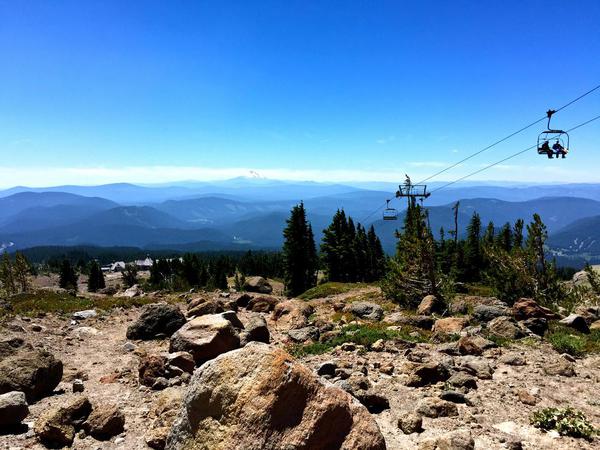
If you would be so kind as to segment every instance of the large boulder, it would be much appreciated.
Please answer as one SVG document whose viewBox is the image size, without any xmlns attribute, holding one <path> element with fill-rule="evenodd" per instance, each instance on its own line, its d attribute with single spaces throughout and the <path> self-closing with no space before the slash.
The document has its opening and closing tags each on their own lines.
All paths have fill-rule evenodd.
<svg viewBox="0 0 600 450">
<path fill-rule="evenodd" d="M 427 330 L 431 330 L 434 323 L 434 318 L 430 316 L 420 315 L 406 315 L 401 312 L 395 312 L 385 316 L 386 317 L 382 320 L 386 323 L 403 326 L 410 326 L 419 328 Z"/>
<path fill-rule="evenodd" d="M 195 318 L 187 323 L 172 335 L 170 342 L 170 352 L 186 351 L 192 354 L 197 365 L 201 364 L 216 357 L 221 354 L 239 348 L 240 344 L 240 338 L 238 332 L 230 320 L 226 319 L 223 314 L 218 314 L 214 315 L 206 315 Z"/>
<path fill-rule="evenodd" d="M 582 333 L 590 333 L 590 330 L 586 321 L 583 316 L 576 314 L 571 314 L 558 322 L 576 330 Z"/>
<path fill-rule="evenodd" d="M 277 322 L 278 327 L 280 326 L 284 328 L 293 329 L 302 328 L 308 325 L 308 318 L 314 311 L 313 307 L 301 300 L 289 300 L 277 304 L 274 309 L 272 317 L 275 322 Z"/>
<path fill-rule="evenodd" d="M 164 390 L 152 406 L 148 416 L 152 421 L 148 431 L 145 437 L 146 444 L 151 448 L 158 450 L 163 450 L 165 446 L 167 437 L 179 411 L 183 398 L 181 390 L 172 387 Z"/>
<path fill-rule="evenodd" d="M 267 343 L 267 345 L 270 341 L 270 333 L 265 318 L 257 313 L 253 313 L 249 318 L 244 328 L 240 334 L 240 345 L 243 346 L 252 341 Z"/>
<path fill-rule="evenodd" d="M 344 391 L 323 382 L 308 369 L 282 350 L 260 343 L 250 343 L 246 347 L 220 356 L 204 365 L 195 372 L 178 417 L 168 437 L 166 450 L 180 450 L 192 448 L 222 450 L 236 448 L 248 450 L 302 449 L 381 450 L 386 448 L 384 439 L 376 423 L 365 408 Z"/>
<path fill-rule="evenodd" d="M 275 307 L 280 301 L 275 297 L 265 296 L 260 296 L 251 298 L 248 302 L 246 308 L 254 312 L 261 312 L 265 313 L 273 311 Z"/>
<path fill-rule="evenodd" d="M 176 331 L 186 323 L 185 317 L 178 307 L 164 303 L 149 304 L 144 306 L 139 317 L 133 324 L 128 327 L 126 335 L 128 339 L 133 339 L 150 340 L 159 337 L 171 336 Z"/>
<path fill-rule="evenodd" d="M 56 386 L 60 383 L 63 373 L 63 363 L 45 350 L 35 349 L 21 339 L 16 338 L 0 341 L 0 394 L 15 391 L 20 391 L 24 393 L 30 403 L 51 394 Z"/>
<path fill-rule="evenodd" d="M 351 313 L 357 317 L 364 319 L 376 321 L 380 321 L 383 317 L 384 313 L 383 308 L 379 305 L 374 303 L 368 302 L 364 302 L 360 301 L 352 303 L 345 308 L 346 311 Z"/>
<path fill-rule="evenodd" d="M 469 317 L 449 317 L 445 318 L 436 320 L 433 326 L 432 330 L 437 333 L 446 334 L 458 334 L 468 325 L 469 321 Z"/>
<path fill-rule="evenodd" d="M 480 322 L 489 322 L 497 317 L 506 316 L 510 314 L 509 309 L 505 307 L 493 305 L 477 305 L 473 311 L 473 315 L 474 319 Z"/>
<path fill-rule="evenodd" d="M 92 407 L 87 397 L 81 396 L 76 396 L 61 406 L 45 410 L 42 414 L 35 422 L 34 431 L 41 443 L 50 448 L 61 448 L 72 444 L 76 433 L 81 427 L 91 412 Z"/>
<path fill-rule="evenodd" d="M 246 279 L 243 287 L 245 291 L 251 292 L 255 292 L 265 294 L 272 294 L 273 289 L 269 282 L 263 277 L 256 276 L 254 277 L 250 277 Z"/>
<path fill-rule="evenodd" d="M 549 309 L 540 305 L 532 299 L 528 298 L 522 298 L 513 304 L 512 313 L 516 320 L 525 320 L 531 318 L 544 318 L 548 320 L 560 319 L 560 316 Z"/>
<path fill-rule="evenodd" d="M 5 427 L 15 426 L 21 423 L 22 420 L 29 414 L 29 410 L 25 395 L 23 392 L 13 391 L 0 395 L 0 428 Z"/>
<path fill-rule="evenodd" d="M 434 313 L 442 313 L 445 308 L 445 304 L 434 295 L 426 295 L 422 300 L 419 305 L 417 309 L 417 315 L 431 315 Z"/>
<path fill-rule="evenodd" d="M 118 435 L 124 431 L 125 418 L 123 414 L 117 406 L 109 404 L 100 404 L 95 407 L 85 423 L 84 428 L 87 433 L 98 440 L 107 440 L 114 436 Z"/>
<path fill-rule="evenodd" d="M 506 339 L 519 339 L 526 336 L 527 334 L 523 328 L 513 319 L 507 316 L 502 316 L 494 319 L 487 324 L 487 328 L 489 333 L 494 336 Z"/>
<path fill-rule="evenodd" d="M 450 377 L 450 373 L 447 367 L 440 362 L 432 362 L 418 365 L 410 376 L 406 384 L 411 387 L 421 387 L 445 381 Z"/>
<path fill-rule="evenodd" d="M 188 305 L 187 316 L 190 317 L 195 317 L 208 314 L 215 314 L 223 312 L 225 309 L 223 301 L 219 299 L 206 299 L 201 297 L 192 300 Z"/>
</svg>

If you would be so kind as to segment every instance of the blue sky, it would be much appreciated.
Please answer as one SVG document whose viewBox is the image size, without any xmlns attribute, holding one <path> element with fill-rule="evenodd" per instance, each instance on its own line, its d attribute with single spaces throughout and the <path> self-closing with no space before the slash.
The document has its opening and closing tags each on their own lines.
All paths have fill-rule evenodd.
<svg viewBox="0 0 600 450">
<path fill-rule="evenodd" d="M 0 186 L 127 181 L 151 183 L 187 179 L 213 179 L 247 174 L 251 168 L 266 177 L 328 181 L 402 179 L 405 171 L 418 179 L 485 146 L 600 83 L 600 1 L 514 1 L 492 2 L 462 1 L 106 1 L 0 1 Z M 480 174 L 477 179 L 536 181 L 600 181 L 600 121 L 573 134 L 569 159 L 551 162 L 532 153 Z M 437 179 L 451 180 L 535 143 L 537 130 L 531 130 Z M 600 113 L 600 90 L 556 116 L 556 126 L 567 128 Z"/>
</svg>

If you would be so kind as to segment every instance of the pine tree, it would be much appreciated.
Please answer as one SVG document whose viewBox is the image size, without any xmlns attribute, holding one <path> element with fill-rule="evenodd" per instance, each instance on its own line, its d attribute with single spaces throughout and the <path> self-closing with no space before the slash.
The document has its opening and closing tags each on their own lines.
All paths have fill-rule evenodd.
<svg viewBox="0 0 600 450">
<path fill-rule="evenodd" d="M 321 250 L 323 257 L 324 270 L 329 281 L 344 281 L 344 269 L 343 262 L 344 253 L 343 249 L 344 243 L 344 237 L 347 227 L 347 222 L 345 214 L 343 210 L 337 210 L 333 217 L 331 224 L 323 231 L 323 236 L 321 246 Z"/>
<path fill-rule="evenodd" d="M 13 265 L 9 256 L 8 253 L 4 253 L 0 262 L 0 286 L 6 295 L 12 295 L 17 292 L 14 271 Z"/>
<path fill-rule="evenodd" d="M 318 265 L 318 260 L 312 227 L 307 221 L 305 208 L 303 203 L 292 208 L 290 215 L 286 223 L 286 227 L 283 232 L 284 236 L 283 254 L 284 260 L 284 277 L 286 292 L 287 296 L 296 296 L 316 285 Z"/>
<path fill-rule="evenodd" d="M 96 292 L 101 289 L 105 288 L 105 283 L 104 274 L 103 274 L 100 266 L 96 260 L 93 260 L 90 264 L 89 270 L 88 285 L 88 292 Z"/>
<path fill-rule="evenodd" d="M 495 228 L 494 223 L 490 220 L 487 227 L 484 235 L 483 240 L 484 245 L 490 246 L 494 245 L 495 239 Z"/>
<path fill-rule="evenodd" d="M 122 279 L 125 285 L 129 288 L 133 286 L 138 283 L 138 269 L 134 263 L 127 263 L 122 273 Z"/>
<path fill-rule="evenodd" d="M 513 243 L 513 239 L 512 230 L 510 225 L 511 224 L 507 222 L 501 229 L 499 233 L 496 238 L 496 245 L 500 248 L 507 252 L 511 251 Z"/>
<path fill-rule="evenodd" d="M 64 259 L 61 265 L 59 276 L 59 286 L 64 289 L 73 290 L 77 291 L 78 287 L 78 277 L 76 272 L 68 259 Z"/>
<path fill-rule="evenodd" d="M 513 232 L 513 248 L 517 249 L 521 249 L 523 245 L 524 240 L 523 231 L 524 226 L 524 222 L 522 219 L 518 219 L 515 223 L 514 225 Z"/>
<path fill-rule="evenodd" d="M 368 266 L 367 281 L 375 281 L 380 279 L 384 276 L 386 267 L 386 259 L 381 242 L 375 232 L 374 226 L 372 224 L 367 234 L 368 248 L 368 259 L 369 261 Z"/>
<path fill-rule="evenodd" d="M 478 281 L 480 278 L 480 271 L 482 263 L 481 236 L 481 220 L 478 214 L 474 213 L 468 226 L 467 231 L 467 238 L 465 243 L 464 260 L 465 267 L 464 270 L 464 275 L 467 281 Z"/>
<path fill-rule="evenodd" d="M 409 308 L 416 307 L 425 295 L 432 294 L 441 298 L 441 293 L 439 289 L 439 274 L 436 263 L 434 238 L 427 224 L 427 216 L 421 207 L 412 201 L 407 209 L 403 231 L 397 234 L 398 240 L 396 256 L 390 262 L 389 271 L 382 283 L 382 290 L 387 297 Z"/>
</svg>

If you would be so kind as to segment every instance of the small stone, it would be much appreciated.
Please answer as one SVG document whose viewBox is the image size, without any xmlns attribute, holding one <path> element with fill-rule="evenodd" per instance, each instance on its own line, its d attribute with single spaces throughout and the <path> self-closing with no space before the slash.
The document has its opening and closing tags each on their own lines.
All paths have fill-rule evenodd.
<svg viewBox="0 0 600 450">
<path fill-rule="evenodd" d="M 464 394 L 460 392 L 454 391 L 444 391 L 440 394 L 440 398 L 443 400 L 449 401 L 453 403 L 467 404 L 471 403 L 470 402 Z"/>
<path fill-rule="evenodd" d="M 82 380 L 80 379 L 75 379 L 72 384 L 72 389 L 74 393 L 77 393 L 84 392 L 84 384 Z"/>
<path fill-rule="evenodd" d="M 380 339 L 376 341 L 371 345 L 371 350 L 376 352 L 380 352 L 384 350 L 385 348 L 385 342 L 382 340 L 384 339 Z"/>
<path fill-rule="evenodd" d="M 517 390 L 517 395 L 520 401 L 523 403 L 527 405 L 533 406 L 537 404 L 539 400 L 534 396 L 530 393 L 525 390 L 519 390 L 518 392 Z"/>
<path fill-rule="evenodd" d="M 72 314 L 73 319 L 78 320 L 83 320 L 95 317 L 98 315 L 96 311 L 97 310 L 91 309 L 89 310 L 85 310 L 76 312 Z"/>
<path fill-rule="evenodd" d="M 341 345 L 341 350 L 351 352 L 356 350 L 356 345 L 352 343 L 346 342 Z"/>
<path fill-rule="evenodd" d="M 336 374 L 337 365 L 335 362 L 331 361 L 326 361 L 318 366 L 316 371 L 319 376 L 329 376 L 334 377 Z"/>
<path fill-rule="evenodd" d="M 29 412 L 28 404 L 24 392 L 13 391 L 6 393 L 0 395 L 0 428 L 4 426 L 7 427 L 18 425 L 24 419 L 28 416 Z"/>
<path fill-rule="evenodd" d="M 406 434 L 419 433 L 423 432 L 422 421 L 422 416 L 418 414 L 410 412 L 412 413 L 406 413 L 400 416 L 397 421 L 398 426 L 402 432 Z"/>
<path fill-rule="evenodd" d="M 138 347 L 134 344 L 130 342 L 126 342 L 123 346 L 123 350 L 127 352 L 132 352 L 136 350 L 137 348 Z"/>
<path fill-rule="evenodd" d="M 416 412 L 424 416 L 432 418 L 455 416 L 458 416 L 458 408 L 454 403 L 437 398 L 429 397 L 421 400 L 417 406 Z"/>
<path fill-rule="evenodd" d="M 89 416 L 83 427 L 87 433 L 93 437 L 100 440 L 106 440 L 123 432 L 124 430 L 125 418 L 122 412 L 114 405 L 97 405 Z"/>
</svg>

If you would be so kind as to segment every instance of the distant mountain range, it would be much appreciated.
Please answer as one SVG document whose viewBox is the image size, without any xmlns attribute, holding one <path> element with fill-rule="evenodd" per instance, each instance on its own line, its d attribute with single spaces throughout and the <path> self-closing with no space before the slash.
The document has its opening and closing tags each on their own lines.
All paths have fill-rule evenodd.
<svg viewBox="0 0 600 450">
<path fill-rule="evenodd" d="M 282 232 L 291 207 L 303 199 L 318 240 L 336 210 L 343 209 L 358 222 L 375 226 L 387 252 L 394 252 L 395 242 L 394 231 L 402 225 L 404 202 L 392 203 L 400 209 L 398 221 L 382 221 L 380 211 L 372 213 L 393 195 L 389 191 L 367 189 L 365 185 L 287 182 L 274 180 L 238 178 L 224 182 L 210 183 L 185 182 L 166 186 L 140 186 L 128 184 L 116 184 L 100 186 L 65 186 L 33 189 L 18 187 L 0 192 L 0 248 L 18 249 L 48 245 L 62 245 L 132 246 L 149 249 L 206 250 L 258 248 L 279 248 L 282 243 Z M 473 212 L 479 212 L 485 227 L 490 220 L 498 227 L 521 218 L 527 221 L 537 212 L 547 225 L 550 236 L 549 242 L 559 255 L 600 255 L 600 185 L 573 184 L 540 186 L 462 186 L 437 192 L 427 200 L 431 227 L 437 235 L 442 226 L 447 232 L 454 228 L 452 205 L 459 199 L 459 232 L 463 234 Z M 389 187 L 384 183 L 376 183 L 378 189 Z"/>
</svg>

